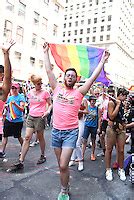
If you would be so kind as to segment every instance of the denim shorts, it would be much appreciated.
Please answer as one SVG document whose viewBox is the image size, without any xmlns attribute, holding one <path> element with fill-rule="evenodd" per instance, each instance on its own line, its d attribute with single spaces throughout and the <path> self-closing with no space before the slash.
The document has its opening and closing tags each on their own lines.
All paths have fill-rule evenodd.
<svg viewBox="0 0 134 200">
<path fill-rule="evenodd" d="M 97 131 L 97 127 L 91 127 L 85 126 L 84 129 L 84 133 L 82 137 L 82 139 L 86 140 L 87 141 L 90 134 L 91 134 L 91 139 L 96 140 Z"/>
<path fill-rule="evenodd" d="M 72 149 L 76 148 L 76 144 L 78 136 L 78 128 L 69 130 L 60 130 L 53 128 L 52 131 L 52 147 L 55 148 L 74 148 Z"/>
</svg>

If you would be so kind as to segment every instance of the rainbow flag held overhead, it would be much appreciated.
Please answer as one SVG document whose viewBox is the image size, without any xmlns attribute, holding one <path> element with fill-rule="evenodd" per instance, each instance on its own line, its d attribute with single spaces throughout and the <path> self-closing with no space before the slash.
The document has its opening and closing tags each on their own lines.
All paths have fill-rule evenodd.
<svg viewBox="0 0 134 200">
<path fill-rule="evenodd" d="M 51 44 L 53 43 L 49 44 L 49 45 L 51 52 L 58 67 L 63 71 L 71 67 L 75 68 L 78 74 L 78 76 L 81 76 L 86 78 L 90 77 L 93 72 L 98 65 L 101 59 L 104 49 L 90 46 L 80 45 L 62 44 Z M 107 77 L 107 75 L 104 69 L 105 68 L 103 68 L 99 76 L 96 80 L 97 82 L 101 82 L 106 85 L 109 85 L 110 81 Z"/>
</svg>

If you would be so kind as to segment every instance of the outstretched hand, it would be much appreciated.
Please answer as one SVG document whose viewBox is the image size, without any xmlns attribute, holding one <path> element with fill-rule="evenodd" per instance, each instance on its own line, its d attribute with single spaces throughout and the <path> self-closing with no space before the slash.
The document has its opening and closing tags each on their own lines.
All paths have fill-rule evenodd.
<svg viewBox="0 0 134 200">
<path fill-rule="evenodd" d="M 10 49 L 16 42 L 13 40 L 11 40 L 7 43 L 3 43 L 0 47 L 2 49 L 3 53 L 8 53 Z"/>
<path fill-rule="evenodd" d="M 110 55 L 109 51 L 107 50 L 105 50 L 102 56 L 102 59 L 101 59 L 105 64 L 107 62 Z"/>
<path fill-rule="evenodd" d="M 49 45 L 46 41 L 43 46 L 43 49 L 44 53 L 48 52 L 49 46 Z"/>
</svg>

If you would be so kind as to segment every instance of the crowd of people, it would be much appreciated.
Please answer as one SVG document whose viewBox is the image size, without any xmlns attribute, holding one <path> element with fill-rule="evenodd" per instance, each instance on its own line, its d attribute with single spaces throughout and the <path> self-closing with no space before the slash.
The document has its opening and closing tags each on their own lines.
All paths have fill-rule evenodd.
<svg viewBox="0 0 134 200">
<path fill-rule="evenodd" d="M 36 142 L 39 142 L 41 154 L 36 164 L 41 164 L 46 161 L 44 129 L 48 123 L 49 127 L 52 120 L 52 144 L 57 160 L 60 172 L 61 190 L 58 196 L 58 200 L 69 200 L 69 168 L 77 162 L 78 162 L 78 171 L 84 170 L 84 166 L 85 152 L 91 136 L 91 153 L 90 157 L 91 161 L 96 161 L 97 156 L 105 156 L 106 170 L 106 178 L 109 182 L 113 180 L 113 176 L 111 164 L 111 160 L 113 147 L 116 147 L 116 163 L 120 180 L 125 181 L 126 177 L 123 166 L 124 162 L 124 148 L 127 136 L 126 128 L 131 135 L 131 148 L 129 153 L 134 153 L 134 99 L 134 93 L 131 97 L 128 91 L 124 88 L 115 89 L 114 86 L 105 87 L 104 85 L 101 87 L 93 87 L 95 81 L 109 57 L 110 53 L 105 50 L 100 61 L 100 62 L 89 79 L 83 84 L 76 84 L 77 80 L 77 72 L 74 68 L 70 68 L 65 71 L 64 79 L 63 83 L 59 83 L 54 75 L 49 57 L 49 45 L 45 42 L 43 48 L 45 65 L 50 85 L 50 93 L 42 87 L 42 77 L 35 75 L 31 75 L 29 84 L 32 83 L 33 87 L 27 87 L 28 92 L 20 91 L 20 85 L 17 83 L 11 82 L 11 66 L 9 56 L 9 49 L 14 45 L 14 41 L 11 41 L 6 49 L 4 45 L 2 49 L 5 61 L 5 67 L 1 66 L 0 75 L 5 78 L 0 80 L 2 84 L 0 98 L 0 132 L 2 136 L 2 142 L 0 152 L 0 158 L 4 158 L 8 137 L 12 136 L 20 141 L 21 149 L 18 155 L 18 162 L 14 163 L 14 167 L 16 170 L 23 169 L 25 157 L 29 149 L 31 139 L 34 133 L 36 136 Z M 24 140 L 21 135 L 24 119 L 24 112 L 26 115 L 26 132 Z M 96 155 L 96 138 L 99 138 L 99 140 L 102 151 L 99 155 Z"/>
</svg>

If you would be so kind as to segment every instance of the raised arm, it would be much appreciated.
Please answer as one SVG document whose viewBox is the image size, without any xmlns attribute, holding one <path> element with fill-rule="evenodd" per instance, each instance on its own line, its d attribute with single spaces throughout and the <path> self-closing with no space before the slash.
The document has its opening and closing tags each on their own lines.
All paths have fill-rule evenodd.
<svg viewBox="0 0 134 200">
<path fill-rule="evenodd" d="M 10 90 L 11 84 L 11 65 L 9 55 L 9 51 L 10 49 L 15 43 L 12 39 L 9 43 L 5 44 L 3 44 L 0 48 L 2 49 L 4 56 L 4 74 L 3 83 L 2 87 L 3 93 L 1 97 L 1 100 L 6 101 L 6 99 Z"/>
<path fill-rule="evenodd" d="M 45 66 L 49 81 L 52 89 L 54 90 L 57 84 L 56 78 L 52 70 L 52 66 L 50 62 L 49 54 L 48 50 L 49 52 L 49 48 L 48 43 L 44 43 L 43 48 L 44 52 L 44 56 Z"/>
<path fill-rule="evenodd" d="M 103 67 L 103 66 L 108 59 L 110 54 L 108 51 L 104 51 L 104 52 L 100 61 L 98 65 L 94 71 L 91 76 L 85 83 L 83 86 L 79 87 L 79 91 L 84 95 L 87 93 L 93 83 L 99 75 Z"/>
</svg>

